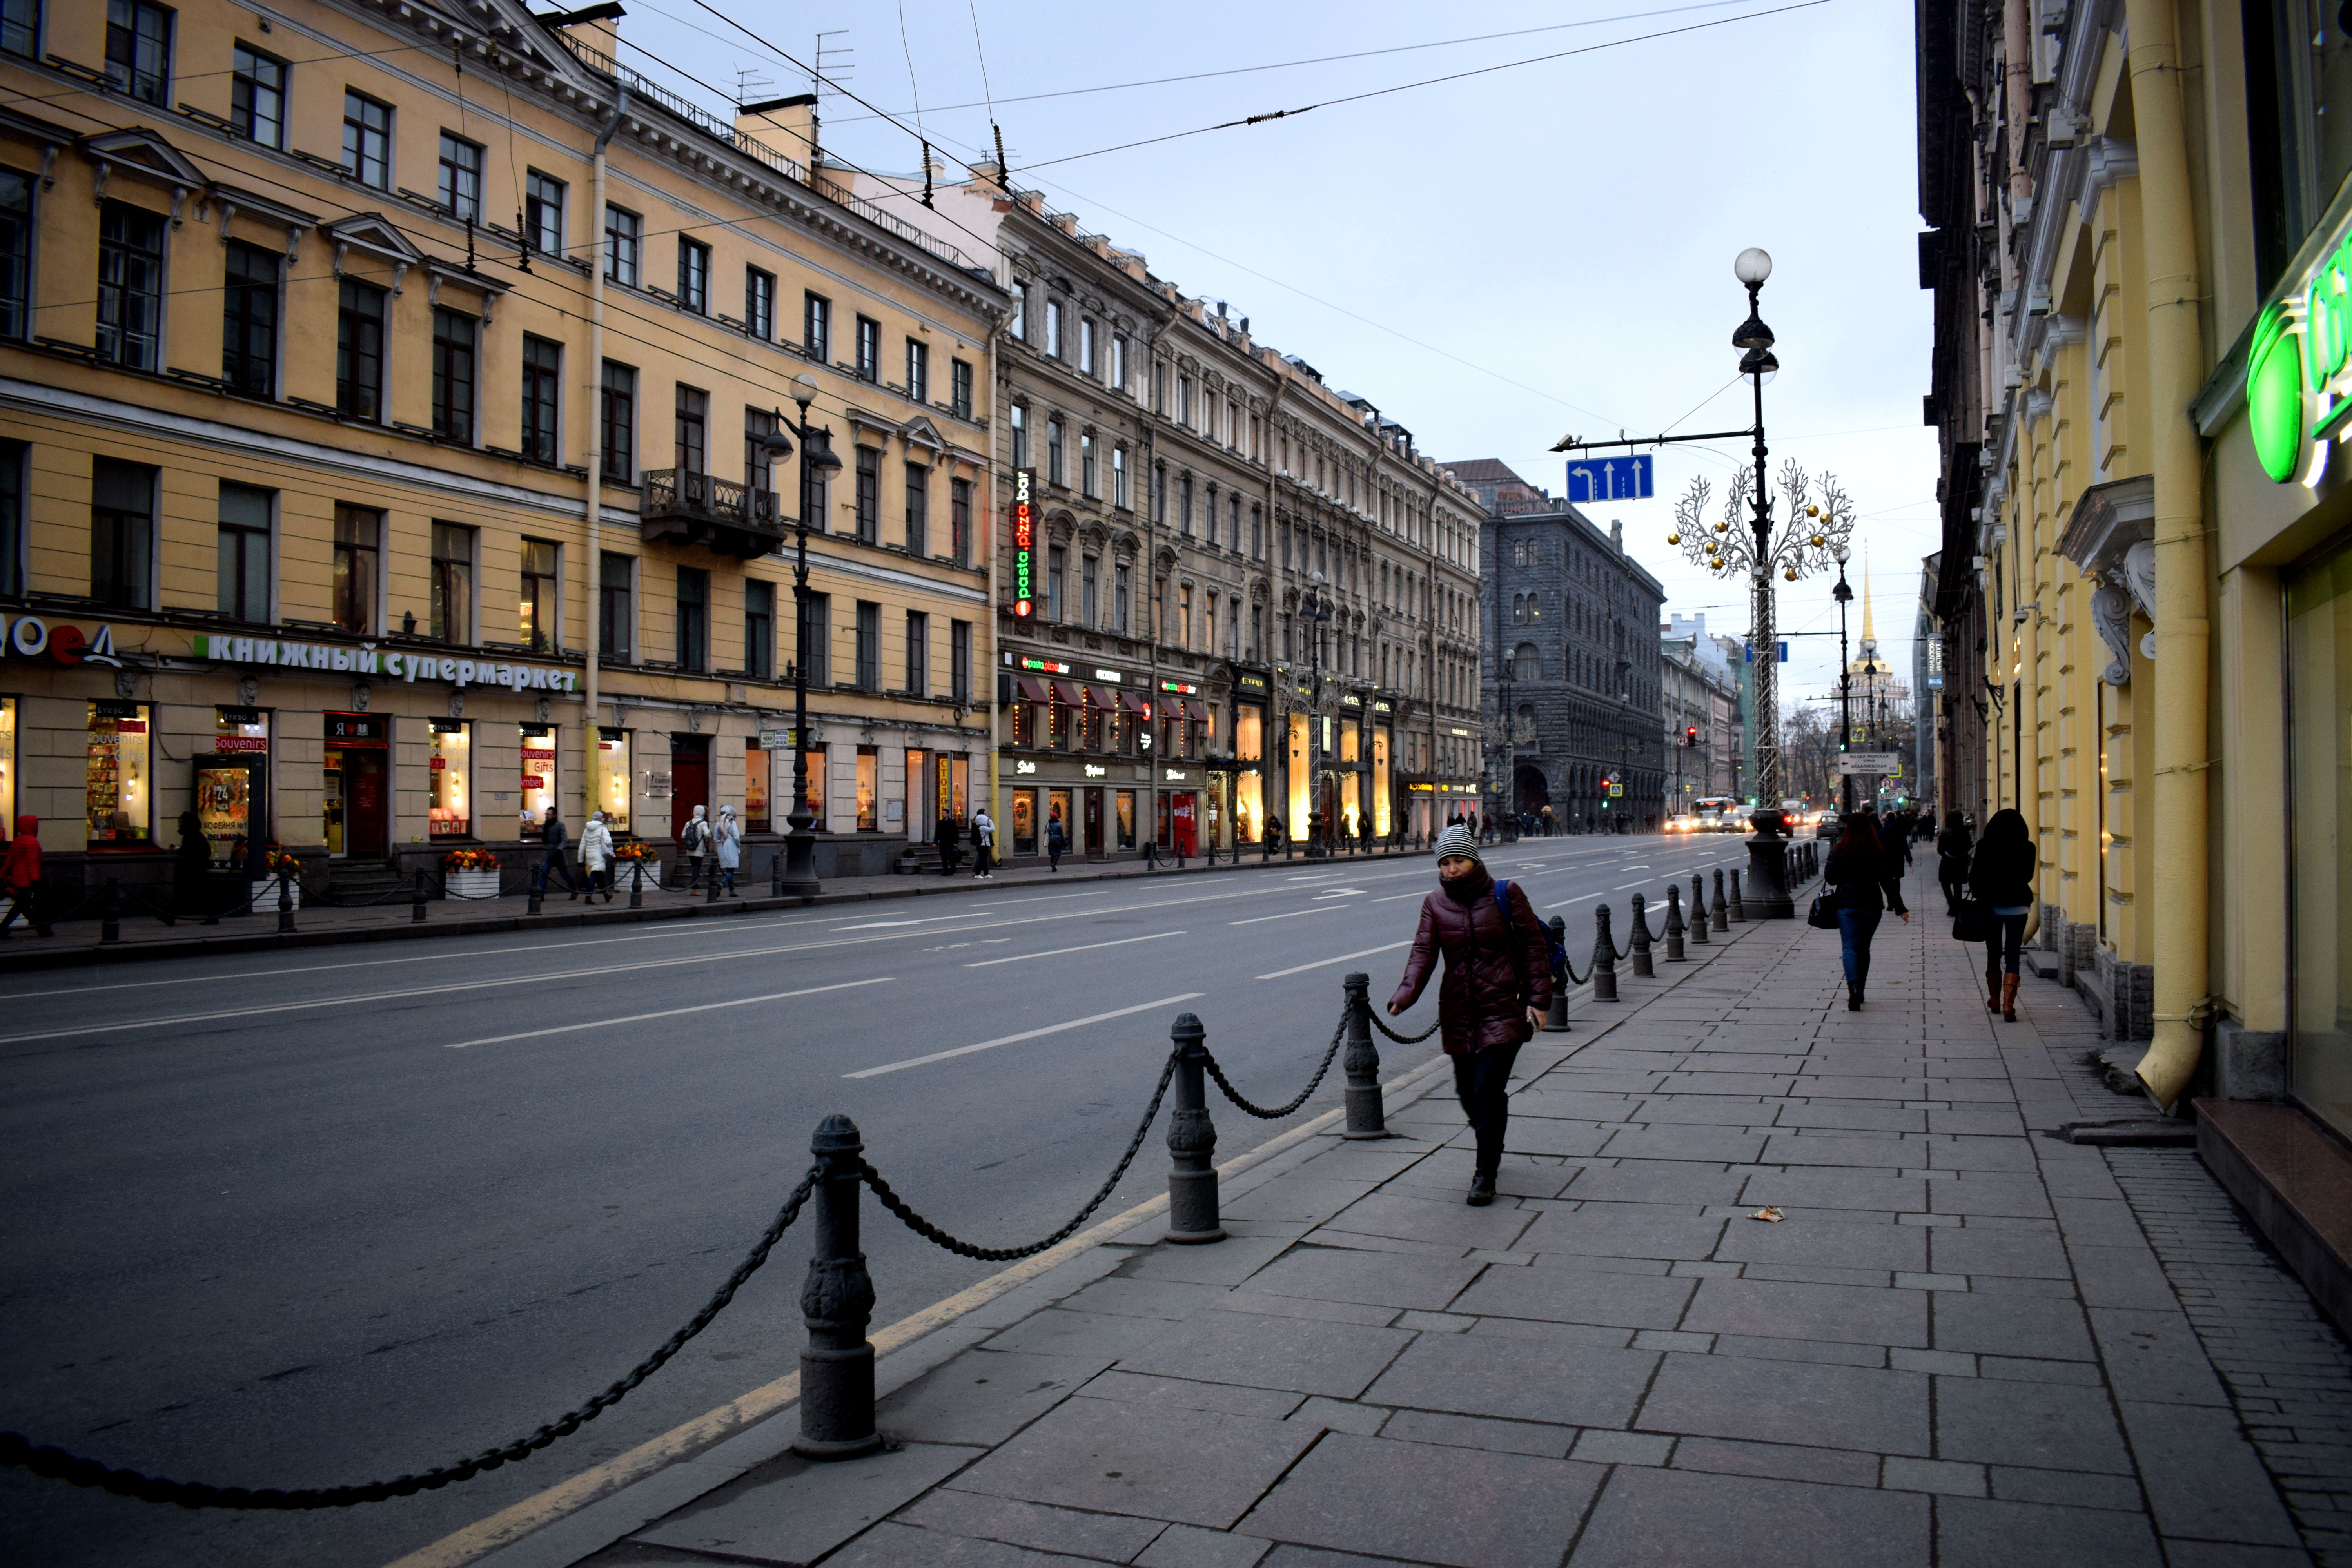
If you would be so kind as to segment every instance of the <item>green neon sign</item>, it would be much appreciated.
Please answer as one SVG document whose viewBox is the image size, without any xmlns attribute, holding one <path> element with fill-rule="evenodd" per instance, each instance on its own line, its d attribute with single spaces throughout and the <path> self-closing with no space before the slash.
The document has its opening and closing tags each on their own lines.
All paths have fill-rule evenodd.
<svg viewBox="0 0 2352 1568">
<path fill-rule="evenodd" d="M 2328 447 L 2352 425 L 2352 234 L 2347 234 L 2317 263 L 2297 290 L 2266 307 L 2256 324 L 2248 353 L 2246 391 L 2250 429 L 2263 470 L 2276 483 L 2300 479 L 2307 486 L 2315 486 L 2326 471 Z"/>
</svg>

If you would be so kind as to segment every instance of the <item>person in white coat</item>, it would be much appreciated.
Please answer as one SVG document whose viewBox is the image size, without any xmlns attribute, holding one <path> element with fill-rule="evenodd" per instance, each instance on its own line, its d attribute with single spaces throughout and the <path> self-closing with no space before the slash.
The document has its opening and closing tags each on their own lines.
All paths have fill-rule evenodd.
<svg viewBox="0 0 2352 1568">
<path fill-rule="evenodd" d="M 975 879 L 992 879 L 996 828 L 992 819 L 983 807 L 975 812 L 971 826 L 971 837 L 974 847 Z"/>
<path fill-rule="evenodd" d="M 614 859 L 614 847 L 606 816 L 603 811 L 593 811 L 583 830 L 579 845 L 581 864 L 588 878 L 588 895 L 592 900 L 601 889 L 606 902 L 612 902 L 613 867 Z"/>
<path fill-rule="evenodd" d="M 691 818 L 679 833 L 677 840 L 678 852 L 688 868 L 689 874 L 683 890 L 690 890 L 698 886 L 712 849 L 713 828 L 708 818 L 706 806 L 698 804 L 692 809 Z"/>
<path fill-rule="evenodd" d="M 729 896 L 734 896 L 736 872 L 740 863 L 742 836 L 732 805 L 722 805 L 713 834 L 718 869 L 713 875 L 724 877 L 724 892 Z"/>
</svg>

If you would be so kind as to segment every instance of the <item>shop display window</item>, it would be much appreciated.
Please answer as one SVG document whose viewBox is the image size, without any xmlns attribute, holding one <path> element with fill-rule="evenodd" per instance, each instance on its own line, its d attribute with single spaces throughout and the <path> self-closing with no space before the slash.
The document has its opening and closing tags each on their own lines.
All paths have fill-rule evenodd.
<svg viewBox="0 0 2352 1568">
<path fill-rule="evenodd" d="M 1308 717 L 1300 711 L 1288 714 L 1289 794 L 1286 836 L 1294 838 L 1303 837 L 1307 831 L 1311 809 L 1309 798 L 1308 761 L 1309 740 Z"/>
<path fill-rule="evenodd" d="M 593 807 L 604 813 L 611 832 L 617 837 L 631 832 L 631 731 L 604 726 L 599 731 Z"/>
<path fill-rule="evenodd" d="M 89 703 L 85 796 L 88 844 L 92 849 L 144 847 L 152 842 L 152 812 L 151 709 L 144 703 L 102 700 Z"/>
<path fill-rule="evenodd" d="M 812 830 L 817 832 L 828 831 L 826 816 L 828 747 L 818 743 L 806 752 L 806 791 L 805 805 L 813 818 Z"/>
<path fill-rule="evenodd" d="M 541 837 L 550 810 L 558 805 L 558 755 L 555 726 L 525 723 L 520 727 L 520 799 L 519 828 L 522 837 Z"/>
<path fill-rule="evenodd" d="M 1072 744 L 1072 719 L 1074 710 L 1066 705 L 1056 702 L 1045 706 L 1048 718 L 1047 748 L 1059 751 L 1070 749 Z"/>
<path fill-rule="evenodd" d="M 745 828 L 747 832 L 764 833 L 772 830 L 770 802 L 772 766 L 771 755 L 754 738 L 746 742 L 745 784 Z"/>
<path fill-rule="evenodd" d="M 1260 762 L 1263 758 L 1263 735 L 1264 715 L 1262 709 L 1253 705 L 1244 705 L 1237 709 L 1234 723 L 1234 757 L 1242 762 Z"/>
<path fill-rule="evenodd" d="M 1011 792 L 1011 808 L 1013 853 L 1032 856 L 1038 851 L 1038 821 L 1035 791 L 1024 789 Z"/>
<path fill-rule="evenodd" d="M 1236 841 L 1244 844 L 1259 843 L 1264 819 L 1264 797 L 1262 773 L 1255 771 L 1240 773 L 1235 778 L 1234 787 L 1234 820 Z"/>
<path fill-rule="evenodd" d="M 877 748 L 862 746 L 857 749 L 856 763 L 856 830 L 859 832 L 874 832 L 878 830 L 878 752 Z"/>
<path fill-rule="evenodd" d="M 1374 832 L 1382 838 L 1393 834 L 1393 805 L 1391 795 L 1391 733 L 1388 728 L 1379 728 L 1374 731 L 1372 748 L 1372 798 L 1371 806 Z"/>
<path fill-rule="evenodd" d="M 1116 793 L 1117 847 L 1123 849 L 1136 848 L 1136 795 L 1132 790 L 1122 790 Z"/>
<path fill-rule="evenodd" d="M 467 722 L 457 720 L 429 721 L 431 748 L 429 756 L 428 836 L 434 838 L 461 838 L 470 836 L 470 736 Z"/>
<path fill-rule="evenodd" d="M 2352 751 L 2352 551 L 2343 551 L 2289 576 L 2285 583 L 2291 761 L 2292 903 L 2292 1093 L 2305 1109 L 2342 1134 L 2352 1135 L 2352 771 L 2346 763 Z"/>
<path fill-rule="evenodd" d="M 1017 748 L 1033 749 L 1036 743 L 1035 705 L 1024 702 L 1014 702 L 1010 709 L 1012 726 L 1012 742 Z"/>
<path fill-rule="evenodd" d="M 1066 844 L 1072 850 L 1078 847 L 1078 829 L 1073 815 L 1073 797 L 1071 790 L 1058 789 L 1049 792 L 1047 808 L 1048 821 L 1058 816 Z"/>
<path fill-rule="evenodd" d="M 948 792 L 946 797 L 951 801 L 953 813 L 959 823 L 967 821 L 970 814 L 968 792 L 971 762 L 964 754 L 942 758 L 944 786 Z"/>
<path fill-rule="evenodd" d="M 0 697 L 0 837 L 13 836 L 16 814 L 16 803 L 17 700 L 15 697 Z"/>
</svg>

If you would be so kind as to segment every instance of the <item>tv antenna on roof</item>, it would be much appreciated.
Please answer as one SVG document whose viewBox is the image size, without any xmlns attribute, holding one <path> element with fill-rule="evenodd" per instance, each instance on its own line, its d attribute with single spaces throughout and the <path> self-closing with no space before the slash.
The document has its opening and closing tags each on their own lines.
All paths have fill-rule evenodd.
<svg viewBox="0 0 2352 1568">
<path fill-rule="evenodd" d="M 847 36 L 848 29 L 837 29 L 817 33 L 811 89 L 820 95 L 839 90 L 835 83 L 846 81 L 855 68 L 854 46 L 836 46 L 826 43 L 829 38 Z"/>
<path fill-rule="evenodd" d="M 738 106 L 769 95 L 764 91 L 757 91 L 753 89 L 772 89 L 774 84 L 772 79 L 756 68 L 739 67 L 734 69 L 739 80 L 736 100 Z"/>
</svg>

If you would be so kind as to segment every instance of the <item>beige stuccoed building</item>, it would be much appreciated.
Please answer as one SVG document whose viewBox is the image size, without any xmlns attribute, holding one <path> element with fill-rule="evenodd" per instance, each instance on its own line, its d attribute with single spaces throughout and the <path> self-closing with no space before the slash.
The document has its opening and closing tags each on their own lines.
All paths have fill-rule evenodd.
<svg viewBox="0 0 2352 1568">
<path fill-rule="evenodd" d="M 746 874 L 763 879 L 791 796 L 792 528 L 805 500 L 811 521 L 811 746 L 823 873 L 882 870 L 944 807 L 968 816 L 990 754 L 990 356 L 1010 303 L 985 258 L 857 200 L 810 158 L 805 100 L 724 117 L 614 65 L 611 24 L 554 28 L 510 1 L 249 6 L 10 5 L 0 40 L 0 815 L 34 814 L 61 894 L 105 879 L 159 883 L 191 809 L 224 866 L 247 838 L 295 851 L 314 891 L 388 884 L 467 847 L 528 855 L 551 809 L 577 827 L 592 808 L 663 851 L 693 805 L 730 806 L 754 839 Z M 804 395 L 841 468 L 803 499 L 796 458 L 778 466 L 763 438 Z"/>
</svg>

